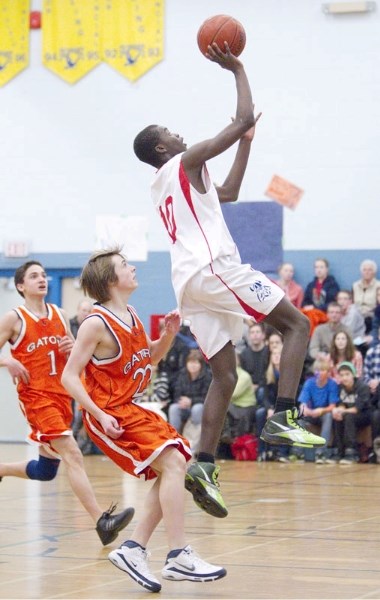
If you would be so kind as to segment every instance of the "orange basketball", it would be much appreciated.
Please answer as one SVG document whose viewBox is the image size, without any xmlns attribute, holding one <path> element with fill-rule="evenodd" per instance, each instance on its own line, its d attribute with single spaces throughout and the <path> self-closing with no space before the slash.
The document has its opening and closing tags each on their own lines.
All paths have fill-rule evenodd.
<svg viewBox="0 0 380 600">
<path fill-rule="evenodd" d="M 232 17 L 227 15 L 216 15 L 205 20 L 198 30 L 197 41 L 201 53 L 206 55 L 208 46 L 215 41 L 223 52 L 224 50 L 224 42 L 227 42 L 232 54 L 239 56 L 245 47 L 246 39 L 245 31 L 243 26 L 239 21 Z"/>
</svg>

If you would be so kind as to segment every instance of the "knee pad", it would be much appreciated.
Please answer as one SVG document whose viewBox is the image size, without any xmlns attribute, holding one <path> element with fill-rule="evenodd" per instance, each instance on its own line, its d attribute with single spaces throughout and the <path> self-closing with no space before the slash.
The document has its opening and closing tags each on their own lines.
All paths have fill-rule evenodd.
<svg viewBox="0 0 380 600">
<path fill-rule="evenodd" d="M 59 467 L 60 461 L 59 459 L 51 459 L 40 455 L 38 462 L 37 460 L 32 460 L 27 464 L 26 469 L 26 473 L 29 479 L 43 481 L 49 481 L 55 478 Z"/>
</svg>

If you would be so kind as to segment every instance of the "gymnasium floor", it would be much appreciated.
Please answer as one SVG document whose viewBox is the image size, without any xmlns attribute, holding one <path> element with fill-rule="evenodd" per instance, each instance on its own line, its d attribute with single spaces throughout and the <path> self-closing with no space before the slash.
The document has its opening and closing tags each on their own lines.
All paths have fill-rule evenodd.
<svg viewBox="0 0 380 600">
<path fill-rule="evenodd" d="M 161 599 L 349 599 L 380 598 L 380 467 L 376 465 L 355 465 L 351 466 L 302 464 L 258 463 L 226 461 L 222 465 L 221 484 L 230 513 L 226 519 L 217 520 L 199 511 L 187 493 L 186 526 L 188 541 L 205 559 L 225 567 L 229 574 L 220 581 L 204 584 L 199 583 L 162 581 Z M 6 478 L 0 484 L 0 599 L 106 599 L 147 598 L 152 596 L 107 560 L 107 553 L 128 537 L 132 525 L 108 549 L 101 546 L 90 520 L 72 494 L 63 469 L 55 481 L 42 483 Z M 106 508 L 112 501 L 119 501 L 119 507 L 134 505 L 139 519 L 139 507 L 149 484 L 125 475 L 104 456 L 85 457 L 86 467 L 101 505 Z M 166 553 L 165 535 L 161 526 L 152 538 L 150 568 L 159 577 Z M 1 461 L 22 460 L 33 456 L 33 451 L 25 445 L 0 444 Z"/>
</svg>

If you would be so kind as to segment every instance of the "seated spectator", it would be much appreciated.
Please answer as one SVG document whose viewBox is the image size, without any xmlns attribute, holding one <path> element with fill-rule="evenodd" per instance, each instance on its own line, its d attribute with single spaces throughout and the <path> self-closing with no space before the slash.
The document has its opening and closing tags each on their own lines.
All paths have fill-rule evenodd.
<svg viewBox="0 0 380 600">
<path fill-rule="evenodd" d="M 235 346 L 236 351 L 240 354 L 243 350 L 247 348 L 249 344 L 248 342 L 249 336 L 249 329 L 251 325 L 255 323 L 254 319 L 248 318 L 243 320 L 243 334 L 241 340 L 238 341 Z"/>
<path fill-rule="evenodd" d="M 280 363 L 282 346 L 273 350 L 269 356 L 269 362 L 265 374 L 265 394 L 263 400 L 258 405 L 256 412 L 256 434 L 259 439 L 258 456 L 259 461 L 274 459 L 280 462 L 289 462 L 288 456 L 289 454 L 289 447 L 284 445 L 273 446 L 264 442 L 260 437 L 263 428 L 267 419 L 273 415 L 277 394 L 280 369 Z"/>
<path fill-rule="evenodd" d="M 339 365 L 343 362 L 349 362 L 353 364 L 355 368 L 357 377 L 361 377 L 363 372 L 363 358 L 361 353 L 354 346 L 351 336 L 347 332 L 341 331 L 334 334 L 330 349 L 330 352 L 327 358 L 329 362 L 330 370 L 330 375 L 338 384 L 340 381 L 338 370 Z"/>
<path fill-rule="evenodd" d="M 334 334 L 340 331 L 344 331 L 349 334 L 348 329 L 343 325 L 341 323 L 342 312 L 340 306 L 335 302 L 330 302 L 327 309 L 327 316 L 328 320 L 327 322 L 316 327 L 311 337 L 308 352 L 312 359 L 326 358 L 329 353 Z"/>
<path fill-rule="evenodd" d="M 380 380 L 380 328 L 377 333 L 377 337 L 376 344 L 369 349 L 366 354 L 364 361 L 364 381 L 369 387 L 372 395 L 376 393 L 379 386 Z"/>
<path fill-rule="evenodd" d="M 75 339 L 77 336 L 79 327 L 83 321 L 91 312 L 93 307 L 93 303 L 88 299 L 84 298 L 78 303 L 76 315 L 69 321 L 70 325 L 70 329 Z"/>
<path fill-rule="evenodd" d="M 221 441 L 225 443 L 230 443 L 234 438 L 248 433 L 252 433 L 255 419 L 255 410 L 256 400 L 252 380 L 250 374 L 241 367 L 239 354 L 236 352 L 237 366 L 237 382 L 228 408 L 224 430 L 222 436 Z"/>
<path fill-rule="evenodd" d="M 191 349 L 184 339 L 184 337 L 177 334 L 171 347 L 161 362 L 162 364 L 162 370 L 166 372 L 169 380 L 169 387 L 170 401 L 174 401 L 174 390 L 177 377 L 178 374 L 185 366 L 186 359 Z M 164 322 L 160 323 L 160 329 Z"/>
<path fill-rule="evenodd" d="M 286 263 L 281 264 L 278 270 L 279 277 L 276 281 L 277 285 L 285 292 L 285 294 L 292 304 L 298 308 L 301 308 L 304 296 L 304 292 L 302 287 L 297 283 L 293 280 L 294 274 L 294 266 L 290 263 L 286 262 Z"/>
<path fill-rule="evenodd" d="M 377 463 L 380 463 L 380 387 L 378 386 L 374 394 L 371 394 L 371 421 L 372 435 L 373 445 L 377 459 Z"/>
<path fill-rule="evenodd" d="M 167 421 L 168 406 L 171 401 L 169 383 L 169 379 L 167 374 L 163 367 L 164 363 L 161 361 L 156 365 L 152 365 L 151 379 L 147 388 L 142 396 L 137 401 L 139 404 L 144 403 L 146 408 L 158 413 Z"/>
<path fill-rule="evenodd" d="M 380 326 L 380 288 L 378 288 L 376 294 L 376 306 L 374 310 L 374 315 L 372 321 L 372 327 L 371 331 L 369 335 L 369 342 L 370 346 L 375 346 L 378 342 L 378 333 Z"/>
<path fill-rule="evenodd" d="M 374 315 L 374 311 L 376 306 L 376 294 L 377 290 L 380 286 L 380 281 L 376 279 L 377 267 L 376 262 L 370 259 L 366 259 L 360 264 L 361 279 L 353 283 L 353 298 L 354 302 L 358 307 L 365 320 L 366 326 L 366 333 L 370 333 L 372 326 L 372 319 Z"/>
<path fill-rule="evenodd" d="M 351 291 L 347 290 L 339 290 L 336 300 L 341 308 L 342 315 L 341 322 L 348 329 L 355 346 L 367 345 L 370 340 L 365 334 L 365 325 L 364 318 L 360 312 L 356 304 L 353 303 L 353 296 Z"/>
<path fill-rule="evenodd" d="M 267 342 L 269 350 L 270 354 L 271 353 L 276 350 L 280 350 L 281 352 L 283 345 L 283 339 L 282 335 L 278 332 L 274 331 L 268 335 Z"/>
<path fill-rule="evenodd" d="M 339 401 L 333 411 L 335 441 L 338 449 L 339 464 L 351 464 L 358 461 L 357 434 L 360 428 L 366 427 L 371 424 L 370 392 L 368 386 L 360 379 L 356 377 L 356 371 L 354 365 L 349 362 L 342 362 L 338 369 L 340 378 L 339 391 Z"/>
<path fill-rule="evenodd" d="M 326 440 L 326 444 L 322 447 L 317 449 L 315 455 L 315 462 L 319 464 L 325 463 L 328 458 L 327 449 L 331 436 L 333 419 L 332 418 L 332 411 L 339 399 L 338 392 L 338 385 L 329 375 L 330 368 L 328 361 L 324 359 L 316 360 L 314 367 L 314 376 L 305 381 L 298 400 L 303 409 L 303 413 L 306 423 L 321 427 L 320 435 Z"/>
<path fill-rule="evenodd" d="M 314 263 L 314 267 L 315 277 L 306 287 L 302 306 L 306 309 L 316 308 L 326 312 L 329 303 L 335 300 L 339 289 L 339 285 L 333 276 L 329 274 L 329 264 L 327 260 L 323 258 L 317 258 Z"/>
<path fill-rule="evenodd" d="M 206 396 L 212 379 L 210 370 L 199 350 L 194 349 L 189 352 L 186 358 L 185 366 L 177 375 L 174 392 L 174 401 L 169 407 L 169 421 L 177 431 L 181 433 L 187 420 L 190 419 L 192 424 L 200 426 L 202 418 L 204 402 Z"/>
<path fill-rule="evenodd" d="M 248 341 L 248 347 L 243 350 L 240 354 L 240 359 L 241 367 L 251 375 L 252 380 L 256 397 L 258 403 L 262 404 L 264 399 L 266 382 L 265 375 L 269 360 L 269 350 L 266 341 L 266 330 L 263 323 L 253 323 L 249 326 Z"/>
<path fill-rule="evenodd" d="M 326 312 L 316 308 L 308 306 L 309 307 L 304 307 L 300 309 L 303 314 L 309 319 L 310 325 L 310 337 L 311 337 L 316 327 L 321 324 L 326 323 L 328 319 L 327 318 Z"/>
</svg>

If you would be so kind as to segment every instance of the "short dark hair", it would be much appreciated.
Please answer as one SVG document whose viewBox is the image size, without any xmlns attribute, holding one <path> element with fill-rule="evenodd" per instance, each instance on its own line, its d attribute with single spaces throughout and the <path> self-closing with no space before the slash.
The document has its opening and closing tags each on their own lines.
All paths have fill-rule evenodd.
<svg viewBox="0 0 380 600">
<path fill-rule="evenodd" d="M 249 325 L 249 331 L 254 327 L 259 327 L 264 334 L 266 334 L 266 327 L 264 322 L 262 321 L 258 322 L 254 322 Z"/>
<path fill-rule="evenodd" d="M 317 261 L 324 262 L 325 265 L 327 269 L 328 267 L 329 269 L 329 261 L 325 258 L 319 257 L 314 260 L 314 266 Z"/>
<path fill-rule="evenodd" d="M 44 268 L 42 264 L 38 261 L 33 260 L 29 261 L 28 261 L 16 269 L 14 276 L 14 282 L 18 293 L 24 298 L 24 295 L 17 287 L 18 284 L 22 284 L 24 281 L 25 274 L 26 272 L 31 266 L 36 265 L 41 267 Z"/>
<path fill-rule="evenodd" d="M 115 272 L 115 266 L 112 260 L 113 256 L 121 254 L 121 248 L 117 246 L 112 248 L 96 252 L 92 255 L 83 269 L 80 279 L 81 287 L 86 294 L 100 303 L 110 300 L 109 286 L 117 281 L 117 276 Z"/>
<path fill-rule="evenodd" d="M 139 160 L 155 167 L 159 166 L 159 162 L 155 146 L 159 143 L 160 137 L 159 131 L 157 125 L 149 125 L 136 135 L 133 146 L 135 154 Z"/>
</svg>

